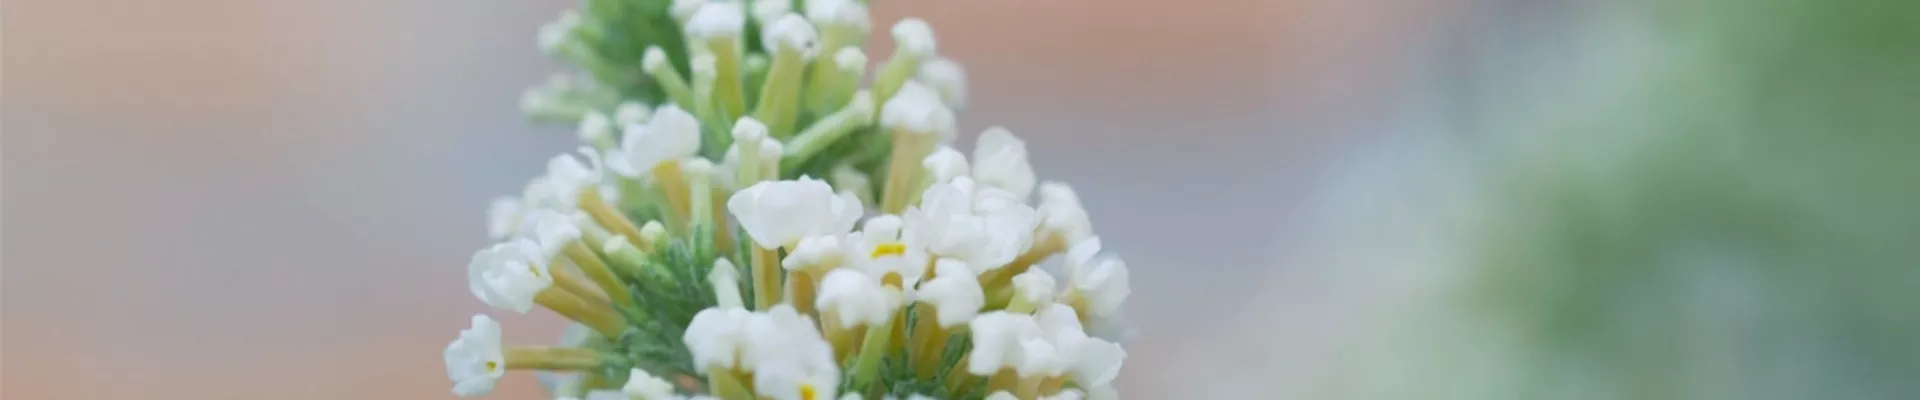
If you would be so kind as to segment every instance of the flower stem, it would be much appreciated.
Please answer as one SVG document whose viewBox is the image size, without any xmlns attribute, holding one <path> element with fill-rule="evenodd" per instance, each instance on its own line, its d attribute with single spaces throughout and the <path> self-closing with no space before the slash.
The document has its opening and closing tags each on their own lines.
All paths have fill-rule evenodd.
<svg viewBox="0 0 1920 400">
<path fill-rule="evenodd" d="M 873 85 L 874 100 L 876 104 L 885 104 L 887 100 L 891 99 L 918 70 L 921 62 L 920 56 L 910 51 L 896 51 L 886 63 L 877 76 Z"/>
<path fill-rule="evenodd" d="M 754 396 L 752 391 L 740 377 L 728 370 L 715 370 L 710 372 L 708 379 L 709 388 L 716 397 L 722 400 L 753 400 Z"/>
<path fill-rule="evenodd" d="M 1063 390 L 1068 380 L 1067 376 L 1058 376 L 1056 377 L 1050 377 L 1043 380 L 1039 389 L 1039 393 L 1045 395 L 1050 395 L 1055 394 Z"/>
<path fill-rule="evenodd" d="M 598 189 L 590 185 L 582 191 L 579 201 L 580 208 L 584 211 L 600 225 L 618 234 L 623 236 L 637 248 L 643 251 L 652 251 L 650 244 L 643 241 L 639 229 L 635 223 L 626 217 L 624 213 L 612 207 L 604 201 Z"/>
<path fill-rule="evenodd" d="M 892 340 L 892 331 L 884 326 L 892 324 L 890 321 L 881 325 L 870 326 L 859 350 L 852 368 L 851 381 L 855 390 L 868 387 L 876 383 L 880 365 L 888 351 Z"/>
<path fill-rule="evenodd" d="M 815 122 L 797 135 L 788 143 L 781 161 L 783 169 L 796 170 L 812 157 L 837 142 L 848 134 L 872 123 L 873 104 L 864 100 L 856 100 L 859 104 L 854 104 L 826 116 Z"/>
<path fill-rule="evenodd" d="M 924 134 L 895 129 L 893 144 L 887 171 L 887 181 L 883 189 L 881 212 L 889 214 L 899 214 L 906 208 L 909 196 L 918 189 L 910 186 L 917 182 L 922 168 L 922 161 L 932 149 L 934 135 Z"/>
<path fill-rule="evenodd" d="M 755 252 L 752 257 L 753 269 L 752 273 L 754 284 L 756 310 L 767 310 L 781 301 L 781 276 L 782 270 L 778 264 L 778 250 L 763 248 L 755 246 Z"/>
<path fill-rule="evenodd" d="M 692 89 L 684 78 L 670 64 L 659 68 L 650 68 L 647 72 L 669 97 L 673 101 L 684 110 L 692 111 L 697 109 L 696 98 Z"/>
<path fill-rule="evenodd" d="M 691 192 L 685 175 L 680 165 L 680 160 L 669 160 L 658 164 L 652 170 L 655 182 L 659 185 L 667 200 L 667 207 L 665 214 L 669 222 L 667 226 L 670 231 L 684 234 L 687 230 L 690 213 Z"/>
<path fill-rule="evenodd" d="M 559 314 L 596 330 L 604 336 L 610 338 L 619 338 L 624 334 L 625 328 L 623 319 L 604 305 L 596 306 L 579 297 L 562 290 L 550 288 L 535 295 L 535 302 L 554 311 Z"/>
<path fill-rule="evenodd" d="M 844 365 L 851 361 L 856 345 L 863 336 L 864 327 L 857 326 L 850 328 L 843 327 L 837 316 L 831 313 L 822 313 L 821 327 L 824 335 L 834 350 L 834 359 L 840 364 Z"/>
<path fill-rule="evenodd" d="M 553 276 L 554 287 L 588 302 L 599 304 L 607 304 L 609 300 L 606 295 L 588 278 L 576 273 L 570 269 L 561 267 L 557 261 L 550 264 L 549 273 Z"/>
<path fill-rule="evenodd" d="M 965 355 L 956 363 L 954 368 L 951 368 L 945 378 L 945 383 L 950 395 L 957 396 L 965 394 L 964 391 L 973 386 L 974 376 L 969 373 L 966 367 L 970 362 L 970 353 Z"/>
<path fill-rule="evenodd" d="M 835 56 L 842 47 L 846 46 L 855 33 L 849 27 L 837 26 L 822 26 L 820 40 L 814 62 L 808 72 L 804 102 L 809 110 L 816 113 L 825 113 L 839 106 L 832 101 L 840 96 L 834 92 L 842 86 L 838 83 L 843 74 Z"/>
<path fill-rule="evenodd" d="M 719 187 L 713 187 L 709 199 L 710 203 L 708 209 L 711 210 L 713 223 L 711 226 L 713 231 L 716 248 L 722 250 L 722 254 L 730 255 L 735 254 L 734 229 L 731 224 L 730 217 L 726 209 L 726 202 L 730 194 L 727 189 Z"/>
<path fill-rule="evenodd" d="M 1039 397 L 1041 387 L 1043 380 L 1047 377 L 1041 376 L 1033 376 L 1031 377 L 1021 377 L 1018 382 L 1017 388 L 1014 392 L 1016 396 L 1020 398 L 1035 399 Z"/>
<path fill-rule="evenodd" d="M 567 244 L 563 250 L 567 257 L 584 273 L 597 284 L 606 295 L 612 298 L 615 304 L 624 308 L 639 309 L 627 287 L 619 280 L 597 254 L 583 242 L 577 240 Z"/>
<path fill-rule="evenodd" d="M 563 347 L 511 347 L 503 349 L 503 355 L 508 369 L 575 370 L 588 370 L 600 367 L 608 356 L 597 350 L 585 348 Z"/>
<path fill-rule="evenodd" d="M 811 273 L 804 271 L 793 271 L 787 275 L 785 283 L 785 292 L 787 303 L 793 306 L 797 312 L 803 315 L 814 315 L 814 305 L 817 281 L 813 278 Z"/>
<path fill-rule="evenodd" d="M 935 307 L 923 303 L 915 304 L 916 322 L 911 334 L 913 346 L 909 354 L 914 369 L 921 379 L 932 380 L 938 372 L 949 333 L 938 324 L 938 313 Z"/>
<path fill-rule="evenodd" d="M 755 118 L 768 126 L 770 136 L 777 138 L 786 138 L 793 134 L 793 125 L 798 117 L 799 93 L 806 65 L 806 61 L 802 52 L 797 49 L 782 48 L 776 51 L 759 96 L 754 113 Z"/>
<path fill-rule="evenodd" d="M 708 45 L 714 55 L 716 79 L 714 86 L 714 91 L 721 115 L 721 120 L 730 122 L 745 114 L 746 104 L 743 84 L 742 63 L 738 37 L 719 37 L 708 40 Z"/>
<path fill-rule="evenodd" d="M 1000 391 L 1004 391 L 1013 392 L 1018 390 L 1020 379 L 1016 372 L 1011 368 L 1002 367 L 988 379 L 986 391 L 989 393 Z"/>
</svg>

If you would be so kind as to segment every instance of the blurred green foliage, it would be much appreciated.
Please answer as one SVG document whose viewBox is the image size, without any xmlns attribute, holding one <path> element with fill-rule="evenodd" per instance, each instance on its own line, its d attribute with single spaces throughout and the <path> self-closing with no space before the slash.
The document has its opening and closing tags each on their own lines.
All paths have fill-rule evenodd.
<svg viewBox="0 0 1920 400">
<path fill-rule="evenodd" d="M 1548 117 L 1528 116 L 1514 140 L 1524 142 L 1492 161 L 1492 213 L 1483 224 L 1468 295 L 1517 357 L 1502 391 L 1514 398 L 1749 399 L 1920 399 L 1920 0 L 1687 0 L 1638 3 L 1653 16 L 1652 61 L 1604 103 Z"/>
</svg>

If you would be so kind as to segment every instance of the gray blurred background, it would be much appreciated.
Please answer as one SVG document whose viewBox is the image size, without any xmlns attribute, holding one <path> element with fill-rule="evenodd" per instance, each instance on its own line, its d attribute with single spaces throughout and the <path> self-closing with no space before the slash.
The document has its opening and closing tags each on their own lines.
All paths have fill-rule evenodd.
<svg viewBox="0 0 1920 400">
<path fill-rule="evenodd" d="M 365 399 L 450 397 L 438 352 L 481 306 L 464 290 L 462 268 L 472 250 L 485 244 L 483 212 L 491 195 L 516 192 L 550 155 L 575 146 L 571 131 L 532 126 L 517 113 L 518 95 L 558 68 L 534 47 L 535 29 L 571 3 L 557 0 L 289 1 L 193 0 L 167 2 L 15 0 L 4 8 L 4 218 L 3 283 L 4 397 L 12 399 Z M 1026 138 L 1042 178 L 1075 183 L 1109 247 L 1127 258 L 1134 274 L 1130 310 L 1140 331 L 1120 383 L 1130 398 L 1169 399 L 1201 394 L 1293 393 L 1290 384 L 1314 379 L 1340 338 L 1368 326 L 1366 316 L 1416 275 L 1384 275 L 1373 284 L 1340 286 L 1337 270 L 1302 268 L 1356 256 L 1390 262 L 1421 254 L 1418 241 L 1401 242 L 1409 249 L 1322 247 L 1328 225 L 1364 238 L 1408 234 L 1350 200 L 1421 202 L 1390 187 L 1445 183 L 1379 174 L 1418 164 L 1401 143 L 1430 134 L 1405 121 L 1421 121 L 1421 105 L 1444 54 L 1474 23 L 1458 1 L 1231 0 L 1202 2 L 1136 0 L 944 1 L 881 0 L 875 10 L 877 22 L 918 15 L 935 25 L 943 52 L 967 66 L 974 98 L 960 120 L 965 133 L 1003 124 Z M 505 379 L 497 398 L 538 398 L 531 375 Z M 542 341 L 558 331 L 557 319 L 534 315 L 549 331 L 515 328 L 509 340 Z"/>
</svg>

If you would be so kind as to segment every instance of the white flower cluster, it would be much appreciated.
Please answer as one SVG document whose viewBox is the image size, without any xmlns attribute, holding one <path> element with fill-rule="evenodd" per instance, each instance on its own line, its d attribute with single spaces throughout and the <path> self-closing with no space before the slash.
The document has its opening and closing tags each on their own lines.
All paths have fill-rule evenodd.
<svg viewBox="0 0 1920 400">
<path fill-rule="evenodd" d="M 964 77 L 957 63 L 938 57 L 931 27 L 916 18 L 900 21 L 890 30 L 898 47 L 864 91 L 858 87 L 866 72 L 867 10 L 853 0 L 810 0 L 800 13 L 787 1 L 676 0 L 667 10 L 685 31 L 685 53 L 648 48 L 641 67 L 666 97 L 655 107 L 636 101 L 585 109 L 576 120 L 585 148 L 555 157 L 519 198 L 496 199 L 489 215 L 489 234 L 499 242 L 476 253 L 468 269 L 472 294 L 492 307 L 525 314 L 540 305 L 594 332 L 585 340 L 560 346 L 503 347 L 499 324 L 482 314 L 445 350 L 446 365 L 457 395 L 486 395 L 509 368 L 576 372 L 581 378 L 554 391 L 561 398 L 686 399 L 1117 399 L 1112 385 L 1127 354 L 1118 343 L 1089 335 L 1084 324 L 1114 319 L 1129 291 L 1126 264 L 1103 250 L 1077 195 L 1065 184 L 1037 180 L 1022 139 L 998 127 L 982 132 L 969 155 L 949 146 L 956 135 L 955 111 L 964 101 Z M 577 64 L 606 59 L 587 41 L 599 16 L 569 14 L 542 32 L 541 46 Z M 764 53 L 745 50 L 740 35 L 750 21 L 761 28 Z M 1058 258 L 1064 284 L 1044 265 Z M 690 66 L 692 80 L 681 75 L 674 60 Z M 603 76 L 597 84 L 618 88 Z"/>
</svg>

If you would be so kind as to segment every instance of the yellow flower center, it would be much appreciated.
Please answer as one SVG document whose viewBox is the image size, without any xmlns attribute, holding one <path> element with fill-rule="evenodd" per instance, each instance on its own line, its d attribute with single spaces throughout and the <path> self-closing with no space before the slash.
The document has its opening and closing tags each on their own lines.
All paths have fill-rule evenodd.
<svg viewBox="0 0 1920 400">
<path fill-rule="evenodd" d="M 886 256 L 897 256 L 904 255 L 906 248 L 903 243 L 895 242 L 889 242 L 876 245 L 871 255 L 872 258 L 877 259 Z"/>
<path fill-rule="evenodd" d="M 491 373 L 497 371 L 499 367 L 499 363 L 494 361 L 486 361 L 485 366 L 486 372 Z"/>
<path fill-rule="evenodd" d="M 802 384 L 799 391 L 801 400 L 818 400 L 818 395 L 817 390 L 811 384 Z"/>
</svg>

